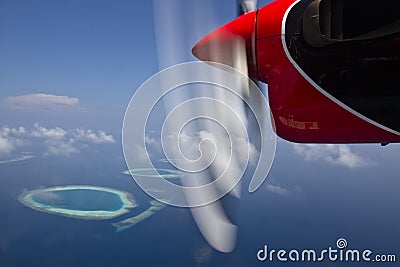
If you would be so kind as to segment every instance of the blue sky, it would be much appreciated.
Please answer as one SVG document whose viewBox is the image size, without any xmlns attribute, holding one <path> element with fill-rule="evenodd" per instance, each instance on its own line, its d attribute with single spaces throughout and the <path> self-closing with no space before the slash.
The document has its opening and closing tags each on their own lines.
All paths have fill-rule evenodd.
<svg viewBox="0 0 400 267">
<path fill-rule="evenodd" d="M 106 132 L 114 137 L 119 144 L 124 113 L 130 99 L 137 88 L 149 77 L 165 67 L 178 63 L 195 60 L 191 53 L 192 46 L 207 33 L 234 18 L 236 13 L 234 1 L 186 1 L 182 0 L 164 1 L 80 1 L 0 1 L 0 127 L 13 128 L 25 127 L 27 131 L 36 131 L 35 123 L 48 129 L 59 127 L 64 130 L 73 130 L 80 129 Z"/>
<path fill-rule="evenodd" d="M 158 59 L 155 39 L 157 35 L 154 29 L 153 4 L 151 0 L 137 1 L 9 1 L 0 2 L 0 98 L 40 93 L 79 98 L 79 106 L 84 108 L 84 114 L 49 114 L 37 112 L 12 112 L 12 116 L 7 110 L 1 112 L 0 116 L 1 122 L 17 127 L 17 120 L 26 122 L 47 120 L 56 127 L 58 115 L 63 122 L 73 128 L 73 124 L 88 125 L 118 132 L 122 122 L 122 115 L 134 90 L 144 81 L 158 71 Z M 195 59 L 190 54 L 191 46 L 208 32 L 235 17 L 235 7 L 232 1 L 153 1 L 159 5 L 163 4 L 174 11 L 182 25 L 181 29 L 167 29 L 176 48 L 177 55 L 176 63 Z M 161 57 L 168 52 L 161 51 Z"/>
<path fill-rule="evenodd" d="M 30 149 L 26 144 L 43 144 L 56 143 L 42 138 L 27 141 L 41 128 L 51 134 L 63 130 L 63 136 L 59 138 L 58 149 L 63 148 L 72 152 L 77 150 L 76 145 L 73 149 L 71 140 L 76 141 L 77 132 L 89 131 L 92 137 L 113 136 L 115 145 L 119 145 L 124 112 L 135 90 L 148 78 L 159 70 L 177 63 L 195 60 L 191 53 L 192 46 L 207 33 L 234 18 L 236 14 L 234 1 L 187 1 L 183 0 L 163 1 L 80 1 L 0 1 L 0 125 L 3 134 L 1 138 L 5 154 Z M 25 133 L 16 131 L 22 126 Z M 48 133 L 45 138 L 52 138 Z"/>
<path fill-rule="evenodd" d="M 0 91 L 1 97 L 15 96 L 36 93 L 51 94 L 78 98 L 80 106 L 85 107 L 86 113 L 84 124 L 94 124 L 100 128 L 98 116 L 106 117 L 106 123 L 102 123 L 101 127 L 112 128 L 120 125 L 112 123 L 117 119 L 121 122 L 121 115 L 130 96 L 136 87 L 156 70 L 156 60 L 152 19 L 152 8 L 151 1 L 141 1 L 137 3 L 129 1 L 113 4 L 107 1 L 1 1 L 0 32 L 2 40 L 0 47 L 1 58 L 0 69 L 1 74 Z M 63 114 L 62 118 L 68 122 L 69 114 Z M 42 119 L 28 114 L 35 120 Z M 54 125 L 56 119 L 52 117 Z"/>
</svg>

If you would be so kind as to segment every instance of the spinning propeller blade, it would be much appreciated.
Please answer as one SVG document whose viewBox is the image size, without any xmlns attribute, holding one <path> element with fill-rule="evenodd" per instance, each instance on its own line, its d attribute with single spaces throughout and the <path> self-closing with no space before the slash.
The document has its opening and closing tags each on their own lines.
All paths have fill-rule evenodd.
<svg viewBox="0 0 400 267">
<path fill-rule="evenodd" d="M 206 110 L 212 113 L 213 121 L 194 121 L 186 132 L 196 135 L 201 139 L 199 146 L 200 156 L 199 164 L 212 158 L 211 162 L 204 172 L 184 173 L 181 180 L 183 187 L 195 187 L 214 182 L 211 192 L 204 191 L 195 195 L 187 194 L 186 198 L 194 219 L 201 233 L 211 246 L 222 252 L 231 252 L 235 247 L 237 232 L 237 227 L 228 211 L 235 210 L 240 197 L 241 183 L 235 183 L 235 177 L 241 177 L 243 173 L 241 155 L 245 152 L 235 150 L 236 143 L 248 139 L 248 115 L 243 100 L 248 100 L 250 104 L 255 106 L 255 112 L 265 113 L 257 102 L 260 101 L 260 94 L 253 98 L 254 86 L 249 86 L 249 80 L 238 77 L 236 81 L 239 85 L 234 93 L 223 90 L 216 90 L 212 93 L 212 97 L 222 103 L 228 104 L 230 109 L 233 110 L 238 120 L 233 120 L 229 110 L 220 105 L 213 106 L 204 104 L 197 104 L 187 111 L 195 117 L 197 112 Z M 227 24 L 203 38 L 193 47 L 192 52 L 196 57 L 203 61 L 218 62 L 232 67 L 242 73 L 244 77 L 257 78 L 257 70 L 255 56 L 255 34 L 256 12 L 250 12 L 256 8 L 256 1 L 237 1 L 239 18 Z M 185 26 L 179 21 L 176 7 L 172 8 L 163 1 L 154 1 L 154 21 L 160 67 L 166 67 L 179 62 L 179 49 L 185 33 L 175 30 Z M 222 199 L 203 205 L 192 206 L 202 199 L 208 199 L 209 194 L 221 192 L 226 192 L 227 188 L 231 190 Z M 172 110 L 174 105 L 178 105 L 190 96 L 190 92 L 185 95 L 181 94 L 173 101 L 165 101 L 166 110 Z M 253 191 L 259 187 L 262 181 L 252 181 L 248 190 Z M 178 129 L 184 125 L 174 125 L 179 119 L 175 122 L 171 122 L 168 129 Z M 217 155 L 213 158 L 211 143 L 217 148 Z M 228 129 L 230 142 L 226 142 L 226 134 L 223 129 Z M 189 158 L 197 157 L 193 154 L 188 154 Z M 204 145 L 204 140 L 212 142 Z M 224 183 L 217 182 L 222 178 Z M 205 96 L 210 97 L 209 91 Z M 183 155 L 173 155 L 178 157 Z"/>
</svg>

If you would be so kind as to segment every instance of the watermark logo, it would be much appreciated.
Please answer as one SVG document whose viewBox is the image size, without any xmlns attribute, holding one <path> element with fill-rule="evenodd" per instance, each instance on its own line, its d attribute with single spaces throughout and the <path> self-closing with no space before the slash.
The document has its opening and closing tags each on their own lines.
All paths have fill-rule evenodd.
<svg viewBox="0 0 400 267">
<path fill-rule="evenodd" d="M 336 245 L 339 249 L 343 249 L 347 247 L 348 243 L 347 245 L 347 240 L 343 238 L 339 238 L 336 243 Z"/>
<path fill-rule="evenodd" d="M 132 176 L 136 182 L 147 194 L 160 201 L 170 205 L 184 207 L 196 207 L 211 203 L 234 191 L 241 180 L 248 166 L 253 163 L 254 169 L 248 189 L 251 193 L 258 189 L 268 174 L 275 156 L 276 137 L 269 107 L 265 97 L 257 86 L 248 77 L 236 70 L 225 65 L 215 63 L 209 64 L 202 62 L 191 62 L 173 66 L 156 74 L 143 83 L 135 92 L 127 108 L 123 123 L 122 136 L 124 156 L 129 170 L 142 169 L 150 169 L 159 174 L 159 180 L 137 175 Z M 149 146 L 157 142 L 161 143 L 163 157 L 180 172 L 180 184 L 171 182 L 160 174 L 151 157 L 154 153 Z M 148 137 L 150 117 L 161 124 L 154 132 L 160 132 L 160 139 Z M 256 126 L 256 130 L 249 132 L 249 115 Z M 258 144 L 254 144 L 253 135 L 255 131 L 258 135 Z"/>
<path fill-rule="evenodd" d="M 330 247 L 321 250 L 307 249 L 300 250 L 296 249 L 289 250 L 281 249 L 278 250 L 274 249 L 270 249 L 267 244 L 257 252 L 257 259 L 262 262 L 321 262 L 325 261 L 338 262 L 372 262 L 391 263 L 396 262 L 396 254 L 376 254 L 370 249 L 362 249 L 348 248 L 348 241 L 344 238 L 339 238 L 336 243 L 336 247 Z"/>
</svg>

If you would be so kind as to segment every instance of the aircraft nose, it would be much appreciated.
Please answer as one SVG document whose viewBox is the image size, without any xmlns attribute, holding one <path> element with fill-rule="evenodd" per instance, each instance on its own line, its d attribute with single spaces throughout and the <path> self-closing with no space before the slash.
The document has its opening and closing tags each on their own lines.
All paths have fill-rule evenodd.
<svg viewBox="0 0 400 267">
<path fill-rule="evenodd" d="M 249 78 L 258 79 L 258 73 L 256 61 L 256 51 L 255 47 L 256 37 L 255 27 L 257 18 L 257 10 L 247 13 L 226 24 L 212 32 L 199 41 L 193 48 L 192 52 L 194 56 L 203 61 L 208 61 L 222 63 L 238 69 L 237 64 L 243 64 L 243 61 L 239 59 L 245 57 L 247 64 L 248 74 Z"/>
</svg>

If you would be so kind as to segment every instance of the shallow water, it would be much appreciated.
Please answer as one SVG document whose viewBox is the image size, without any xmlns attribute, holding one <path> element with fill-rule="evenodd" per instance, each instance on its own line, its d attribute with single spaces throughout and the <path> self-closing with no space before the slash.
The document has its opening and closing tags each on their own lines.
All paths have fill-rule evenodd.
<svg viewBox="0 0 400 267">
<path fill-rule="evenodd" d="M 53 207 L 58 208 L 73 210 L 83 210 L 81 211 L 100 210 L 115 211 L 120 209 L 123 204 L 119 196 L 113 193 L 98 190 L 82 189 L 76 189 L 74 190 L 64 190 L 50 191 L 48 192 L 44 191 L 40 191 L 32 196 L 33 200 L 42 204 L 48 205 Z"/>
</svg>

